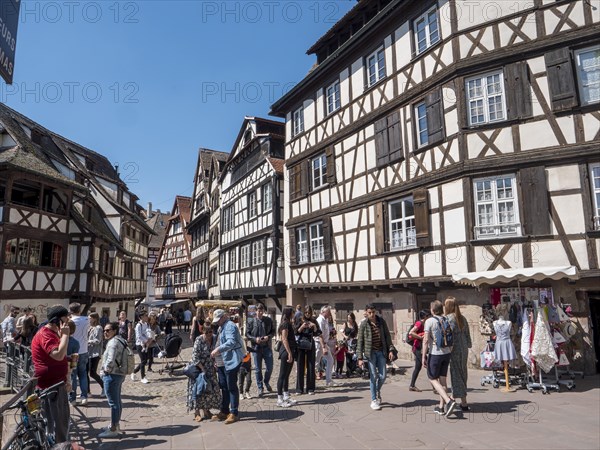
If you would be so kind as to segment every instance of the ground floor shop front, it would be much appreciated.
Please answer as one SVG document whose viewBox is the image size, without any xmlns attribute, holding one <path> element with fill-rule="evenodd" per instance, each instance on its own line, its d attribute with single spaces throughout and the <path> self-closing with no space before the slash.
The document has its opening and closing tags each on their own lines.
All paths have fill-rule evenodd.
<svg viewBox="0 0 600 450">
<path fill-rule="evenodd" d="M 331 305 L 337 331 L 342 329 L 349 313 L 354 313 L 358 322 L 362 320 L 366 304 L 373 304 L 388 324 L 401 359 L 412 359 L 411 347 L 404 342 L 406 334 L 416 321 L 420 310 L 429 308 L 430 303 L 437 299 L 442 301 L 449 296 L 455 297 L 459 302 L 462 314 L 467 318 L 473 343 L 468 359 L 469 366 L 473 368 L 480 367 L 480 353 L 485 347 L 490 336 L 481 333 L 480 322 L 484 305 L 494 304 L 499 301 L 512 304 L 532 301 L 551 296 L 552 305 L 561 306 L 568 309 L 569 320 L 573 323 L 575 334 L 569 337 L 572 343 L 570 369 L 592 374 L 599 371 L 600 349 L 600 280 L 588 278 L 575 281 L 566 279 L 523 282 L 496 283 L 492 286 L 486 285 L 478 288 L 460 285 L 430 286 L 404 289 L 318 290 L 304 290 L 292 289 L 288 291 L 287 305 L 311 305 L 316 312 L 324 305 Z M 340 331 L 338 338 L 343 337 Z"/>
</svg>

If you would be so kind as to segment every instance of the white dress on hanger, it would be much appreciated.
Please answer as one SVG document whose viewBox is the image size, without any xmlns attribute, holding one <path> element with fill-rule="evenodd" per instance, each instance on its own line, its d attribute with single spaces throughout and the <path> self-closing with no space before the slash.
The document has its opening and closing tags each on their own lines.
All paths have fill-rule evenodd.
<svg viewBox="0 0 600 450">
<path fill-rule="evenodd" d="M 535 327 L 533 342 L 531 345 L 531 355 L 535 361 L 536 364 L 546 373 L 553 369 L 558 359 L 552 340 L 551 334 L 549 330 L 548 325 L 544 319 L 544 314 L 542 310 L 539 310 Z"/>
<path fill-rule="evenodd" d="M 530 324 L 528 312 L 525 310 L 523 311 L 522 320 L 523 324 L 522 328 L 521 347 L 520 352 L 523 360 L 527 366 L 531 366 L 530 344 L 531 334 L 531 324 Z"/>
</svg>

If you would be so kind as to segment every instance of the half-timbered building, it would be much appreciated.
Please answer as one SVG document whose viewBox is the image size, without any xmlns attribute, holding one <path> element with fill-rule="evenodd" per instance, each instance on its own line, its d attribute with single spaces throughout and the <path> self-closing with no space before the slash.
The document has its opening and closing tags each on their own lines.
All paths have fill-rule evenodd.
<svg viewBox="0 0 600 450">
<path fill-rule="evenodd" d="M 465 315 L 475 324 L 492 287 L 526 287 L 552 287 L 554 298 L 570 304 L 584 333 L 591 329 L 588 317 L 600 321 L 600 232 L 599 228 L 600 186 L 600 9 L 587 0 L 482 1 L 362 0 L 307 51 L 317 57 L 317 67 L 272 107 L 272 113 L 286 119 L 286 193 L 285 206 L 286 242 L 291 259 L 286 279 L 291 290 L 290 302 L 329 303 L 337 309 L 339 319 L 371 302 L 380 308 L 398 342 L 419 311 L 433 299 L 453 295 L 463 303 Z M 459 283 L 487 276 L 485 287 L 478 290 L 453 283 Z M 474 364 L 483 340 L 477 336 L 470 361 Z M 586 352 L 585 369 L 593 366 L 593 352 Z M 411 351 L 408 345 L 399 345 L 405 356 Z"/>
<path fill-rule="evenodd" d="M 209 299 L 209 265 L 211 242 L 212 235 L 210 233 L 212 212 L 211 189 L 211 172 L 215 159 L 217 164 L 223 164 L 227 159 L 227 153 L 201 148 L 198 153 L 198 158 L 194 181 L 194 186 L 191 209 L 191 217 L 187 232 L 191 235 L 191 271 L 188 291 L 193 300 Z M 215 293 L 213 288 L 213 297 Z"/>
<path fill-rule="evenodd" d="M 219 274 L 221 294 L 224 298 L 242 299 L 248 302 L 259 301 L 274 311 L 280 311 L 285 301 L 284 258 L 281 250 L 283 246 L 283 205 L 279 202 L 283 195 L 283 165 L 285 124 L 271 120 L 246 116 L 221 176 L 221 232 Z"/>
<path fill-rule="evenodd" d="M 152 235 L 148 244 L 147 273 L 147 286 L 145 304 L 151 304 L 156 301 L 154 277 L 154 268 L 156 265 L 165 236 L 169 216 L 159 210 L 155 211 L 151 208 L 153 204 L 149 203 L 146 213 L 146 223 L 152 230 L 154 234 Z"/>
<path fill-rule="evenodd" d="M 219 156 L 214 155 L 212 159 L 208 175 L 208 179 L 207 190 L 209 194 L 210 201 L 209 224 L 208 261 L 208 299 L 219 299 L 226 298 L 221 295 L 219 280 L 219 258 L 221 237 L 220 233 L 221 225 L 221 188 L 220 177 L 226 161 Z"/>
<path fill-rule="evenodd" d="M 153 272 L 155 301 L 160 302 L 169 302 L 189 300 L 188 287 L 188 282 L 190 270 L 190 253 L 191 237 L 187 229 L 190 219 L 191 197 L 176 196 L 172 210 L 166 226 L 166 230 Z"/>
<path fill-rule="evenodd" d="M 106 310 L 115 318 L 118 309 L 124 309 L 145 296 L 147 246 L 151 230 L 145 225 L 137 199 L 120 178 L 117 169 L 103 156 L 54 133 L 0 103 L 0 132 L 3 140 L 0 146 L 0 199 L 2 203 L 0 237 L 3 252 L 0 252 L 0 297 L 3 301 L 2 316 L 12 304 L 32 307 L 41 315 L 50 304 L 77 301 L 99 311 Z"/>
</svg>

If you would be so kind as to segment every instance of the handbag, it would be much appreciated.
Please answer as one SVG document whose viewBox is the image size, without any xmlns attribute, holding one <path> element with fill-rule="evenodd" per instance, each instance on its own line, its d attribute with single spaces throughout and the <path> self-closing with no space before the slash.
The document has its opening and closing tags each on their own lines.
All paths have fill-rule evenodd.
<svg viewBox="0 0 600 450">
<path fill-rule="evenodd" d="M 312 340 L 309 339 L 311 338 L 301 337 L 298 341 L 297 343 L 300 350 L 308 351 L 312 349 L 312 344 L 313 346 Z"/>
<path fill-rule="evenodd" d="M 490 345 L 488 344 L 484 350 L 480 354 L 480 364 L 482 369 L 491 369 L 500 368 L 501 362 L 495 360 L 495 353 L 490 350 Z"/>
<path fill-rule="evenodd" d="M 183 370 L 183 374 L 190 378 L 191 380 L 195 381 L 201 372 L 201 371 L 196 365 L 192 363 L 188 363 Z"/>
<path fill-rule="evenodd" d="M 275 345 L 275 351 L 279 353 L 282 346 L 282 342 L 278 340 Z"/>
</svg>

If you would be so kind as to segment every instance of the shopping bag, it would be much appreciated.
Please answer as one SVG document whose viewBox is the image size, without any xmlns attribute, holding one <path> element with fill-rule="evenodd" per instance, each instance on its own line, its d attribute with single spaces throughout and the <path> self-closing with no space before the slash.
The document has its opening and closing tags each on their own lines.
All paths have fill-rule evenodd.
<svg viewBox="0 0 600 450">
<path fill-rule="evenodd" d="M 482 369 L 491 369 L 499 367 L 499 363 L 495 361 L 495 356 L 494 352 L 490 350 L 490 346 L 488 344 L 485 349 L 480 353 L 480 363 Z"/>
</svg>

